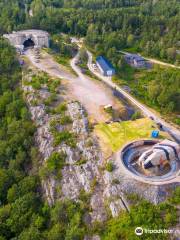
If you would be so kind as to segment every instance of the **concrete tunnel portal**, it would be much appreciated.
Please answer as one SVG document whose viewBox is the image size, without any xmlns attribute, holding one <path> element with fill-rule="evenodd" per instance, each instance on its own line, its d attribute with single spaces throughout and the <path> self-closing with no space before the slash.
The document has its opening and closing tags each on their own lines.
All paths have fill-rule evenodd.
<svg viewBox="0 0 180 240">
<path fill-rule="evenodd" d="M 32 48 L 34 47 L 41 48 L 45 47 L 48 48 L 49 46 L 49 36 L 48 32 L 40 30 L 30 29 L 32 30 L 24 30 L 16 32 L 14 32 L 10 34 L 4 34 L 3 37 L 9 40 L 10 43 L 19 51 L 21 51 L 28 48 Z"/>
</svg>

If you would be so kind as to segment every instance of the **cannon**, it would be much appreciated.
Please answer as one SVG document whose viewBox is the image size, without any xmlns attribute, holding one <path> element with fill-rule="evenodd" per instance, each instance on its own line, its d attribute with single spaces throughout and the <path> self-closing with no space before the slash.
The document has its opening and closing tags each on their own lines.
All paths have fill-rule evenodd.
<svg viewBox="0 0 180 240">
<path fill-rule="evenodd" d="M 145 169 L 147 169 L 158 166 L 160 167 L 166 165 L 164 164 L 169 163 L 169 165 L 171 161 L 179 161 L 180 157 L 180 145 L 177 143 L 169 140 L 165 140 L 161 142 L 156 144 L 150 149 L 146 151 L 139 157 L 138 164 Z"/>
</svg>

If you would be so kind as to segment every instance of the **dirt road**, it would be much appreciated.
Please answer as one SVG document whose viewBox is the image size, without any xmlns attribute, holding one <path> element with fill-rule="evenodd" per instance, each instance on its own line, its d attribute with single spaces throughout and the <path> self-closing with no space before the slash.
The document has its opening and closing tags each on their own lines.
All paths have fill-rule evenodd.
<svg viewBox="0 0 180 240">
<path fill-rule="evenodd" d="M 90 71 L 98 77 L 105 83 L 112 88 L 116 89 L 118 91 L 127 99 L 138 108 L 140 109 L 143 114 L 149 118 L 153 119 L 154 122 L 157 123 L 161 124 L 164 131 L 168 132 L 179 144 L 180 142 L 180 131 L 174 127 L 170 124 L 164 121 L 163 119 L 153 112 L 145 105 L 141 103 L 136 99 L 124 90 L 119 86 L 113 82 L 112 82 L 111 78 L 103 76 L 97 71 L 93 68 L 93 66 L 92 61 L 93 57 L 91 52 L 87 51 L 89 60 L 88 61 L 88 67 Z"/>
<path fill-rule="evenodd" d="M 60 65 L 61 64 L 56 63 L 50 55 L 46 53 L 41 54 L 41 60 L 37 63 L 35 59 L 33 50 L 29 50 L 25 52 L 25 53 L 28 58 L 34 66 L 43 71 L 48 73 L 49 75 L 63 79 L 67 87 L 67 91 L 69 95 L 69 99 L 73 100 L 72 99 L 80 101 L 86 109 L 90 117 L 93 121 L 102 122 L 106 121 L 108 116 L 102 109 L 104 105 L 110 104 L 116 108 L 119 109 L 125 108 L 122 103 L 118 100 L 114 96 L 111 89 L 104 84 L 99 81 L 90 79 L 90 78 L 82 74 L 79 68 L 79 72 L 78 77 L 69 72 L 65 67 Z M 75 60 L 74 58 L 70 64 L 75 64 Z"/>
<path fill-rule="evenodd" d="M 168 63 L 152 58 L 149 58 L 142 56 L 143 58 L 155 64 L 158 64 L 164 66 L 173 68 L 180 69 L 180 66 L 178 66 Z M 120 53 L 125 54 L 130 54 L 130 53 L 123 51 L 119 51 Z"/>
</svg>

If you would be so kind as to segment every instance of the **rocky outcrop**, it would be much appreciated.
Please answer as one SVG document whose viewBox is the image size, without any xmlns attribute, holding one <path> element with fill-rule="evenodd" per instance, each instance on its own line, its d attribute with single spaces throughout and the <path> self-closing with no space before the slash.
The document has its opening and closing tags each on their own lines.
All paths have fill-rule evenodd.
<svg viewBox="0 0 180 240">
<path fill-rule="evenodd" d="M 83 190 L 91 196 L 90 202 L 92 210 L 90 214 L 90 221 L 104 221 L 106 218 L 106 212 L 104 205 L 101 175 L 99 168 L 102 163 L 102 156 L 98 146 L 96 138 L 89 133 L 88 126 L 88 121 L 85 110 L 79 101 L 67 102 L 67 109 L 63 114 L 63 115 L 69 116 L 72 121 L 68 126 L 60 124 L 59 120 L 62 116 L 61 112 L 60 114 L 47 113 L 45 105 L 43 102 L 45 99 L 50 97 L 50 94 L 45 86 L 42 85 L 40 90 L 34 90 L 30 85 L 31 81 L 29 74 L 26 79 L 26 83 L 28 80 L 28 86 L 23 85 L 23 87 L 28 104 L 32 119 L 35 123 L 37 127 L 37 131 L 35 135 L 35 139 L 42 157 L 42 167 L 53 152 L 64 152 L 66 156 L 65 165 L 61 172 L 61 179 L 52 174 L 42 180 L 42 185 L 46 199 L 51 206 L 58 199 L 69 198 L 78 201 L 79 194 Z M 68 131 L 76 135 L 76 146 L 73 147 L 64 142 L 55 147 L 53 135 L 51 131 L 51 122 L 56 121 L 57 123 L 55 127 L 57 133 L 68 129 Z M 92 182 L 99 181 L 97 186 L 92 186 Z M 56 190 L 60 187 L 60 191 Z"/>
<path fill-rule="evenodd" d="M 93 235 L 92 237 L 86 236 L 85 236 L 84 240 L 101 240 L 99 236 L 97 235 Z"/>
</svg>

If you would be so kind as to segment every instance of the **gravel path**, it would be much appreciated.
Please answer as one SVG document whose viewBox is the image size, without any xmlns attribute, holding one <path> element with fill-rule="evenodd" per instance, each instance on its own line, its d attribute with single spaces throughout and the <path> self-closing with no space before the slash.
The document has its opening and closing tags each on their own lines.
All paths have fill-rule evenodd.
<svg viewBox="0 0 180 240">
<path fill-rule="evenodd" d="M 68 93 L 71 99 L 75 99 L 81 102 L 88 112 L 91 119 L 98 122 L 103 122 L 107 120 L 107 114 L 102 110 L 104 105 L 112 104 L 116 109 L 120 109 L 125 108 L 122 104 L 113 94 L 112 90 L 104 84 L 99 81 L 91 79 L 87 76 L 81 73 L 80 68 L 79 71 L 78 77 L 69 72 L 66 68 L 55 62 L 51 56 L 47 53 L 43 54 L 39 62 L 37 63 L 34 57 L 33 50 L 29 50 L 25 52 L 26 55 L 34 66 L 46 72 L 52 76 L 58 77 L 62 79 L 66 80 L 68 91 L 69 89 Z M 75 59 L 70 63 L 75 65 Z"/>
</svg>

